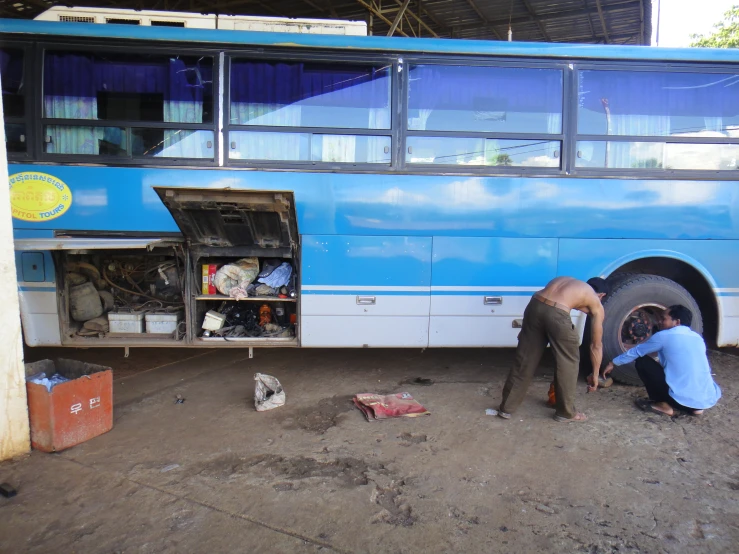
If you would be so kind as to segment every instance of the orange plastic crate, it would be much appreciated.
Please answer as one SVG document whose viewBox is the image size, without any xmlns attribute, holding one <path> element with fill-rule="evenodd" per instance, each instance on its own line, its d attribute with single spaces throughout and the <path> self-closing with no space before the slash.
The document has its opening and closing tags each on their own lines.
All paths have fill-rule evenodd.
<svg viewBox="0 0 739 554">
<path fill-rule="evenodd" d="M 30 376 L 43 372 L 50 378 L 56 372 L 72 380 L 55 385 L 49 393 L 45 385 L 27 382 L 27 388 L 32 447 L 40 451 L 51 452 L 60 451 L 81 443 L 113 429 L 112 368 L 66 359 L 59 359 L 55 361 L 47 360 L 26 364 L 26 375 Z"/>
</svg>

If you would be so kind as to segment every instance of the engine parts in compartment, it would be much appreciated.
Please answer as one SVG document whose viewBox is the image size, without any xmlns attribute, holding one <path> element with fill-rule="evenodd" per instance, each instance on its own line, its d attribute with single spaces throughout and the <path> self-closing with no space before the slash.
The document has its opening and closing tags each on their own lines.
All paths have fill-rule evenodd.
<svg viewBox="0 0 739 554">
<path fill-rule="evenodd" d="M 169 335 L 178 340 L 184 337 L 184 283 L 185 275 L 184 254 L 181 250 L 170 254 L 148 253 L 142 255 L 105 252 L 78 255 L 74 254 L 65 257 L 62 265 L 64 272 L 63 277 L 69 290 L 68 325 L 70 336 L 102 338 L 107 335 L 142 334 Z"/>
<path fill-rule="evenodd" d="M 73 320 L 79 322 L 84 322 L 99 317 L 104 313 L 102 302 L 97 289 L 90 281 L 71 287 L 69 292 L 70 302 L 70 315 Z"/>
<path fill-rule="evenodd" d="M 273 310 L 267 303 L 260 306 L 254 304 L 244 303 L 223 302 L 218 310 L 210 310 L 205 314 L 202 326 L 203 330 L 202 337 L 220 337 L 225 339 L 242 338 L 291 338 L 295 336 L 294 325 L 294 318 L 286 316 L 285 308 L 281 306 Z M 279 309 L 284 324 L 279 323 L 274 315 Z M 214 328 L 221 323 L 222 327 Z"/>
</svg>

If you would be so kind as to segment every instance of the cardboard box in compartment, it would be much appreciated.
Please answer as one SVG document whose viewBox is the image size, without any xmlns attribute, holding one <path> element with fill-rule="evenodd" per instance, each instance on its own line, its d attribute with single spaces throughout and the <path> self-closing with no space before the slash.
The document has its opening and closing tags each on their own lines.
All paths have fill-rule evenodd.
<svg viewBox="0 0 739 554">
<path fill-rule="evenodd" d="M 113 426 L 113 398 L 112 389 L 113 373 L 111 368 L 69 359 L 58 359 L 54 361 L 47 359 L 25 365 L 26 378 L 42 373 L 49 379 L 57 373 L 70 380 L 53 385 L 49 392 L 46 385 L 27 382 L 27 389 L 32 448 L 46 452 L 57 452 L 79 444 L 111 430 Z"/>
<path fill-rule="evenodd" d="M 218 263 L 202 263 L 202 295 L 215 295 L 219 294 L 214 282 L 215 274 L 222 264 Z"/>
</svg>

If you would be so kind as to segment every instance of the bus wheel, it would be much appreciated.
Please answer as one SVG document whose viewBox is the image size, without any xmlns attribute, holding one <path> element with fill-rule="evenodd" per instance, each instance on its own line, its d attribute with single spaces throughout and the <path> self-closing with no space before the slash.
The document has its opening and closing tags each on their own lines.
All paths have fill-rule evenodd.
<svg viewBox="0 0 739 554">
<path fill-rule="evenodd" d="M 681 304 L 688 308 L 693 314 L 691 329 L 701 334 L 703 327 L 701 313 L 696 302 L 686 289 L 670 279 L 654 275 L 636 274 L 617 281 L 612 291 L 604 300 L 605 317 L 603 333 L 603 359 L 604 365 L 620 354 L 646 340 L 658 331 L 662 311 L 672 305 Z M 633 363 L 615 367 L 611 375 L 617 381 L 625 384 L 642 385 Z"/>
</svg>

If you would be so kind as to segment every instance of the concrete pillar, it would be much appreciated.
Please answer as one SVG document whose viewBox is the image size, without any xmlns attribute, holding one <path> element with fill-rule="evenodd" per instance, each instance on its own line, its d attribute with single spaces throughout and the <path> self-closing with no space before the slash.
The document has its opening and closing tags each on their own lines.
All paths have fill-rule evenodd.
<svg viewBox="0 0 739 554">
<path fill-rule="evenodd" d="M 8 173 L 2 106 L 0 104 L 0 308 L 0 370 L 0 460 L 8 459 L 30 451 L 30 433 L 23 358 L 20 317 L 12 227 Z"/>
</svg>

